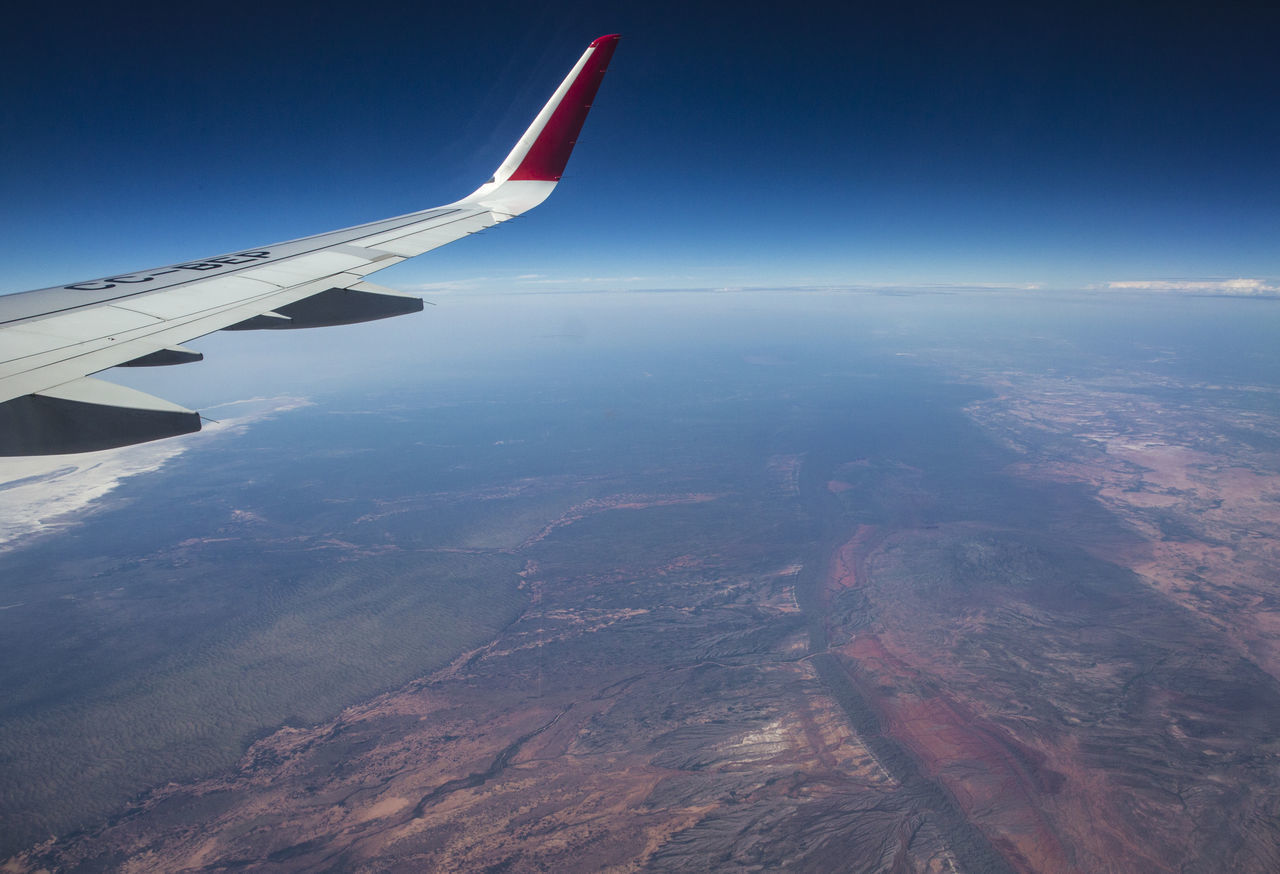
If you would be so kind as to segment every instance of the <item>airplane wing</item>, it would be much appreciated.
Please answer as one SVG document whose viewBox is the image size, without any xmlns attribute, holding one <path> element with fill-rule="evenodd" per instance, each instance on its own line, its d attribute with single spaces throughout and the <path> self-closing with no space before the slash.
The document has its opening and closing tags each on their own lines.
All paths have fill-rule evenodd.
<svg viewBox="0 0 1280 874">
<path fill-rule="evenodd" d="M 103 449 L 199 431 L 200 414 L 153 396 L 89 376 L 110 367 L 170 365 L 200 360 L 204 356 L 180 345 L 216 330 L 284 329 L 349 324 L 422 310 L 422 300 L 367 282 L 370 274 L 514 217 L 540 204 L 557 184 L 620 37 L 609 34 L 593 41 L 490 179 L 470 195 L 451 204 L 328 233 L 194 261 L 0 297 L 0 455 L 47 455 Z"/>
</svg>

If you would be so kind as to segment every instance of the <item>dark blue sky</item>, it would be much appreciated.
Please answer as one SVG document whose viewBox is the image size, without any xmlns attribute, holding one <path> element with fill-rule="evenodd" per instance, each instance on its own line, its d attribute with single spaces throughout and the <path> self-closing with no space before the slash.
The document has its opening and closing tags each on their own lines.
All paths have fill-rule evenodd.
<svg viewBox="0 0 1280 874">
<path fill-rule="evenodd" d="M 486 178 L 590 38 L 613 31 L 624 36 L 564 182 L 548 202 L 519 222 L 425 256 L 379 279 L 401 287 L 548 289 L 883 283 L 1020 283 L 1075 287 L 1114 280 L 1280 278 L 1280 14 L 1249 7 L 1100 4 L 898 4 L 894 8 L 837 4 L 378 3 L 355 4 L 76 4 L 28 9 L 5 22 L 4 292 L 193 258 L 341 227 L 456 199 Z"/>
</svg>

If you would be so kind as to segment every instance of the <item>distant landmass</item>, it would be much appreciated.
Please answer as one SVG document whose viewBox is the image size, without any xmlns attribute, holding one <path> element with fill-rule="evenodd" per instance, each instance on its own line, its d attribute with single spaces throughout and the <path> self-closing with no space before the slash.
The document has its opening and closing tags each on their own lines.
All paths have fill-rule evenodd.
<svg viewBox="0 0 1280 874">
<path fill-rule="evenodd" d="M 1268 299 L 1029 292 L 697 295 L 673 293 L 484 299 L 463 315 L 474 340 L 405 362 L 420 377 L 382 387 L 297 387 L 314 401 L 203 441 L 129 476 L 0 555 L 0 851 L 11 871 L 272 870 L 1134 872 L 1280 871 L 1280 344 L 1280 306 Z M 493 302 L 528 335 L 497 344 L 484 333 Z"/>
</svg>

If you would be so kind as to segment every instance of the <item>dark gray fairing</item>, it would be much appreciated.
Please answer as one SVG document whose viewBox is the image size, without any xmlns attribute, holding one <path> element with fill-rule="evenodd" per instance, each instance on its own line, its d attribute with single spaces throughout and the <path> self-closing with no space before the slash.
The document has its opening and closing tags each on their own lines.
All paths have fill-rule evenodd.
<svg viewBox="0 0 1280 874">
<path fill-rule="evenodd" d="M 272 314 L 260 315 L 227 327 L 223 330 L 290 329 L 332 326 L 359 323 L 422 311 L 425 306 L 420 298 L 395 294 L 340 288 L 332 288 L 296 302 L 280 307 Z"/>
<path fill-rule="evenodd" d="M 0 456 L 54 455 L 107 449 L 200 431 L 200 415 L 183 409 L 150 409 L 147 401 L 157 400 L 141 396 L 141 406 L 124 403 L 94 403 L 99 396 L 91 393 L 91 401 L 39 394 L 23 396 L 0 404 Z M 335 287 L 231 326 L 223 330 L 284 329 L 333 326 L 374 320 L 422 311 L 425 303 L 419 298 L 387 291 L 347 289 Z M 202 360 L 202 354 L 189 350 L 169 347 L 129 361 L 119 366 L 160 366 Z"/>
<path fill-rule="evenodd" d="M 201 428 L 200 416 L 196 412 L 142 409 L 90 403 L 36 395 L 27 395 L 0 404 L 0 456 L 52 455 L 100 450 L 196 432 Z"/>
<path fill-rule="evenodd" d="M 202 353 L 181 349 L 166 348 L 117 365 L 121 367 L 142 367 L 165 366 L 202 361 L 204 357 Z"/>
</svg>

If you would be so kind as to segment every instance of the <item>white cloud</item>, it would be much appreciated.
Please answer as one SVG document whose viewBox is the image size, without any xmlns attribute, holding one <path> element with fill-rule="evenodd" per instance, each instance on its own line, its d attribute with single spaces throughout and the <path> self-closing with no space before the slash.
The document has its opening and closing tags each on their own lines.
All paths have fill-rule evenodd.
<svg viewBox="0 0 1280 874">
<path fill-rule="evenodd" d="M 1189 293 L 1230 295 L 1274 295 L 1280 293 L 1280 286 L 1263 279 L 1249 278 L 1237 278 L 1228 280 L 1129 280 L 1108 282 L 1106 287 L 1112 289 L 1180 292 Z"/>
<path fill-rule="evenodd" d="M 417 283 L 398 286 L 402 290 L 414 293 L 444 293 L 457 291 L 461 292 L 474 291 L 489 284 L 498 281 L 493 277 L 477 277 L 474 278 Z"/>
<path fill-rule="evenodd" d="M 577 285 L 584 284 L 607 283 L 662 282 L 678 277 L 660 276 L 587 276 L 565 277 L 550 277 L 543 275 L 533 274 L 517 277 L 517 279 L 527 283 L 536 284 L 550 284 Z"/>
<path fill-rule="evenodd" d="M 550 288 L 559 287 L 563 289 L 601 291 L 630 290 L 640 283 L 660 287 L 675 282 L 686 283 L 693 280 L 692 276 L 668 275 L 593 275 L 555 276 L 539 273 L 524 273 L 508 276 L 487 276 L 417 283 L 400 287 L 409 292 L 428 294 L 469 293 L 518 293 L 522 291 L 544 293 Z"/>
<path fill-rule="evenodd" d="M 79 522 L 86 512 L 101 508 L 101 500 L 128 478 L 158 470 L 212 435 L 242 433 L 251 423 L 312 403 L 304 397 L 249 398 L 208 409 L 214 416 L 198 434 L 90 453 L 22 458 L 0 458 L 0 553 L 19 547 L 32 537 L 57 532 Z M 215 411 L 226 411 L 234 414 L 228 417 Z"/>
</svg>

